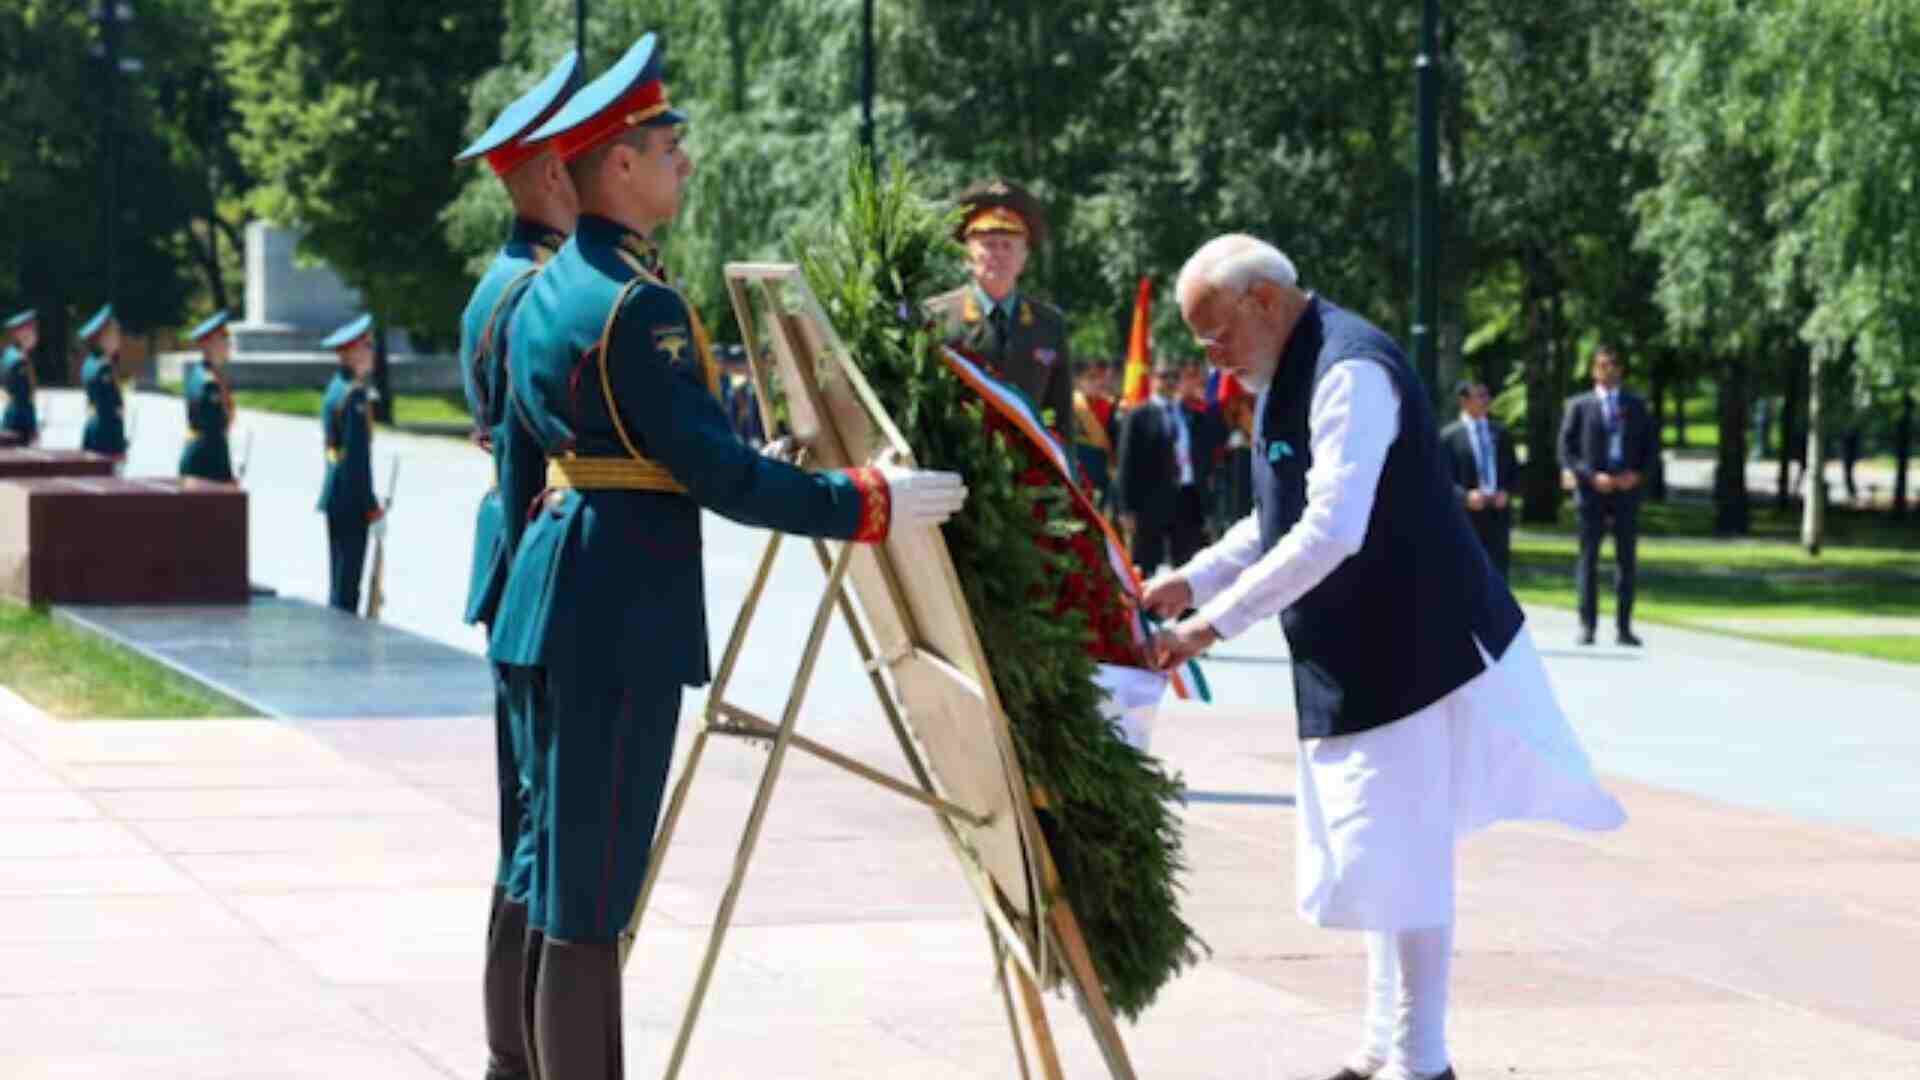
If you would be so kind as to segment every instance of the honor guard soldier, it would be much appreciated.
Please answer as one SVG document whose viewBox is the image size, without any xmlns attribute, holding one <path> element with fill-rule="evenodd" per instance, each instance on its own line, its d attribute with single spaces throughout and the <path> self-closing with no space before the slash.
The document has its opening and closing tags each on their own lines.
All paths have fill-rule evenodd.
<svg viewBox="0 0 1920 1080">
<path fill-rule="evenodd" d="M 87 401 L 87 415 L 81 441 L 81 449 L 110 457 L 123 464 L 128 450 L 124 411 L 124 399 L 117 369 L 118 356 L 121 345 L 121 330 L 110 303 L 101 308 L 78 329 L 78 336 L 90 351 L 81 369 L 81 379 Z"/>
<path fill-rule="evenodd" d="M 364 315 L 339 328 L 322 342 L 322 347 L 335 350 L 341 363 L 326 391 L 322 406 L 326 466 L 318 508 L 327 515 L 330 558 L 330 605 L 357 614 L 369 527 L 383 515 L 373 488 L 371 465 L 372 419 L 369 406 L 376 393 L 364 382 L 373 360 L 371 315 Z"/>
<path fill-rule="evenodd" d="M 966 497 L 958 476 L 887 467 L 811 473 L 757 453 L 730 430 L 719 403 L 711 346 L 697 312 L 665 282 L 651 235 L 676 216 L 691 168 L 661 76 L 662 54 L 649 33 L 530 138 L 552 141 L 571 172 L 583 209 L 575 234 L 533 282 L 510 323 L 512 416 L 535 436 L 548 457 L 547 487 L 521 539 L 494 624 L 490 656 L 507 665 L 513 692 L 534 722 L 532 736 L 537 871 L 529 918 L 545 935 L 533 986 L 535 1071 L 545 1080 L 605 1080 L 622 1075 L 620 936 L 629 924 L 646 866 L 672 754 L 683 687 L 704 685 L 710 677 L 700 530 L 703 507 L 746 524 L 844 540 L 879 542 L 894 528 L 927 527 L 947 518 Z"/>
<path fill-rule="evenodd" d="M 581 84 L 578 55 L 570 51 L 538 85 L 507 107 L 456 162 L 483 158 L 506 188 L 516 214 L 507 240 L 477 285 L 462 316 L 461 370 L 477 443 L 492 453 L 494 483 L 479 502 L 465 622 L 491 625 L 529 507 L 545 483 L 545 452 L 510 419 L 506 332 L 513 313 L 536 273 L 558 252 L 578 218 L 578 200 L 566 168 L 548 144 L 524 138 L 553 115 Z M 495 664 L 495 719 L 499 846 L 488 924 L 482 986 L 488 1051 L 487 1080 L 521 1080 L 532 1076 L 524 989 L 528 948 L 528 905 L 535 843 L 524 812 L 531 781 L 524 781 L 515 734 L 530 730 L 529 721 L 512 719 L 503 668 Z"/>
<path fill-rule="evenodd" d="M 36 310 L 28 309 L 12 316 L 4 322 L 9 344 L 0 357 L 0 387 L 4 388 L 6 402 L 4 412 L 0 417 L 0 430 L 9 434 L 20 445 L 32 445 L 38 440 L 39 428 L 36 402 L 37 380 L 30 356 L 38 340 Z"/>
<path fill-rule="evenodd" d="M 229 431 L 236 413 L 226 368 L 231 354 L 231 338 L 226 326 L 230 316 L 223 309 L 196 326 L 187 334 L 189 342 L 201 348 L 202 360 L 186 367 L 183 380 L 183 394 L 189 435 L 179 460 L 178 471 L 182 477 L 224 483 L 234 482 L 236 478 L 230 452 Z"/>
<path fill-rule="evenodd" d="M 1071 448 L 1075 442 L 1074 377 L 1068 353 L 1066 323 L 1059 309 L 1023 294 L 1017 285 L 1032 250 L 1045 241 L 1046 223 L 1037 201 L 1020 186 L 999 179 L 974 184 L 957 198 L 965 212 L 956 236 L 966 247 L 971 283 L 927 301 L 928 312 L 940 320 L 949 339 L 987 363 L 1002 380 L 1018 388 L 1033 402 L 1045 423 L 1060 435 L 1064 445 Z"/>
</svg>

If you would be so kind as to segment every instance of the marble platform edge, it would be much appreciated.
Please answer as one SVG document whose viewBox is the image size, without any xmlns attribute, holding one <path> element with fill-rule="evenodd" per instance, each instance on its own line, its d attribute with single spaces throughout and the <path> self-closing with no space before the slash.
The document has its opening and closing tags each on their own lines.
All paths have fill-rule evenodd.
<svg viewBox="0 0 1920 1080">
<path fill-rule="evenodd" d="M 230 686 L 206 673 L 195 669 L 91 617 L 90 611 L 105 605 L 54 605 L 50 610 L 51 617 L 61 624 L 102 639 L 158 665 L 214 693 L 249 709 L 258 715 L 273 719 L 286 720 L 294 718 L 235 687 Z M 231 608 L 247 605 L 181 605 L 182 607 Z"/>
</svg>

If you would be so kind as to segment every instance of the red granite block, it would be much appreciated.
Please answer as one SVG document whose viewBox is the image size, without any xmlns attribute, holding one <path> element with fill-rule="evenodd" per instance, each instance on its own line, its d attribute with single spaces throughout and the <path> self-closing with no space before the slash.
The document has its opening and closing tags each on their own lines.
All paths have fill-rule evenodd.
<svg viewBox="0 0 1920 1080">
<path fill-rule="evenodd" d="M 0 450 L 0 480 L 61 476 L 110 476 L 115 468 L 112 458 L 87 451 L 77 450 L 54 450 L 14 447 Z"/>
<path fill-rule="evenodd" d="M 128 479 L 105 476 L 0 480 L 0 594 L 26 603 L 239 603 L 249 596 L 247 494 L 236 485 L 184 483 L 175 479 Z"/>
</svg>

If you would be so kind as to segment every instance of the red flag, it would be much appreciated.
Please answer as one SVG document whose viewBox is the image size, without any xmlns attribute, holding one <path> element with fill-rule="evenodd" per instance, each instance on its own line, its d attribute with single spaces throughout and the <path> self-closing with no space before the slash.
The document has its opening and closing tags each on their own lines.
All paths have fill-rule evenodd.
<svg viewBox="0 0 1920 1080">
<path fill-rule="evenodd" d="M 1127 407 L 1137 406 L 1149 398 L 1151 390 L 1150 378 L 1152 363 L 1150 329 L 1150 315 L 1152 288 L 1150 277 L 1142 276 L 1139 284 L 1124 370 L 1122 402 Z"/>
</svg>

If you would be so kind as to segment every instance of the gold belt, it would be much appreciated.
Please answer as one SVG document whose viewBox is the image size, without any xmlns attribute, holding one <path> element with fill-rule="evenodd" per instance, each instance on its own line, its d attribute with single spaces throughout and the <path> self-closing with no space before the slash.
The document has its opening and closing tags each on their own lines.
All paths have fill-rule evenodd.
<svg viewBox="0 0 1920 1080">
<path fill-rule="evenodd" d="M 677 481 L 666 467 L 651 459 L 628 457 L 565 457 L 548 459 L 547 486 L 551 488 L 570 488 L 582 490 L 630 490 L 685 494 L 688 490 Z"/>
</svg>

